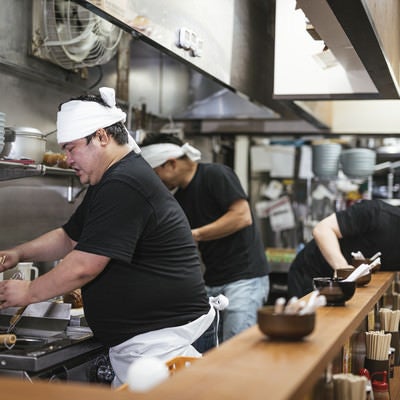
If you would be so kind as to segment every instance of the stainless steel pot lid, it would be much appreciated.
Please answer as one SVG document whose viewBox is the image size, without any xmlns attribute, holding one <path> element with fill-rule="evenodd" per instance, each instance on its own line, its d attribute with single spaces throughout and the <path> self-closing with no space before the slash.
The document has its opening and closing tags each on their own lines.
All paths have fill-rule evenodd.
<svg viewBox="0 0 400 400">
<path fill-rule="evenodd" d="M 43 135 L 41 131 L 35 128 L 29 127 L 14 127 L 10 128 L 13 129 L 17 135 L 37 136 L 38 136 L 42 137 Z"/>
</svg>

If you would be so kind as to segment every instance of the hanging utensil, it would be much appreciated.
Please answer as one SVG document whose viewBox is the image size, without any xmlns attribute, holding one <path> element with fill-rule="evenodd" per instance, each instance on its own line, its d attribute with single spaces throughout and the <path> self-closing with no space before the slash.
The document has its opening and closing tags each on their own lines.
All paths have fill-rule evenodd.
<svg viewBox="0 0 400 400">
<path fill-rule="evenodd" d="M 27 306 L 24 306 L 19 308 L 16 312 L 11 318 L 9 324 L 9 326 L 6 332 L 8 334 L 12 333 L 14 330 L 17 324 L 20 320 Z M 15 280 L 22 280 L 23 276 L 21 271 L 18 271 L 14 273 L 10 279 Z"/>
<path fill-rule="evenodd" d="M 15 314 L 11 317 L 8 329 L 7 330 L 7 334 L 9 334 L 13 332 L 16 326 L 22 317 L 23 314 L 27 307 L 28 306 L 22 306 L 24 307 L 20 307 Z"/>
</svg>

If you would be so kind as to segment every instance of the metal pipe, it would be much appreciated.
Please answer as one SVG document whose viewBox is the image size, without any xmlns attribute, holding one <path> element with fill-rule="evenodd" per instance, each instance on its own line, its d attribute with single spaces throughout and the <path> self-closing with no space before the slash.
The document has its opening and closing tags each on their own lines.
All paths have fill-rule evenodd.
<svg viewBox="0 0 400 400">
<path fill-rule="evenodd" d="M 394 175 L 392 170 L 388 173 L 387 177 L 388 193 L 388 199 L 393 199 L 393 189 Z"/>
</svg>

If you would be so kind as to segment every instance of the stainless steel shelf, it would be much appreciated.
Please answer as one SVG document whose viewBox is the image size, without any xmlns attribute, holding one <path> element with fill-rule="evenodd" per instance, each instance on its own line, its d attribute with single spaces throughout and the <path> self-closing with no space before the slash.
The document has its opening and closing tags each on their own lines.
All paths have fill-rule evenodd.
<svg viewBox="0 0 400 400">
<path fill-rule="evenodd" d="M 44 175 L 60 175 L 75 176 L 75 171 L 72 169 L 63 168 L 44 166 L 46 165 L 41 165 L 44 171 Z"/>
<path fill-rule="evenodd" d="M 12 180 L 13 179 L 18 179 L 35 176 L 46 175 L 57 175 L 74 176 L 75 174 L 74 170 L 70 169 L 66 169 L 55 167 L 49 167 L 42 164 L 26 164 L 8 161 L 0 161 L 0 181 Z"/>
</svg>

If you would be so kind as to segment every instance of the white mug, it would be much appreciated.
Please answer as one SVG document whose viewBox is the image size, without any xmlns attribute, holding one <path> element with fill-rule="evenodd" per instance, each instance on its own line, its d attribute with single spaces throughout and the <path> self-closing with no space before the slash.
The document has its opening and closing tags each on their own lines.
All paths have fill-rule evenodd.
<svg viewBox="0 0 400 400">
<path fill-rule="evenodd" d="M 3 279 L 11 279 L 11 278 L 16 272 L 20 272 L 23 280 L 32 280 L 37 278 L 39 274 L 39 270 L 35 265 L 34 267 L 32 262 L 22 262 L 17 264 L 17 266 L 13 268 L 3 272 Z M 32 271 L 33 273 L 33 279 L 32 276 Z"/>
</svg>

